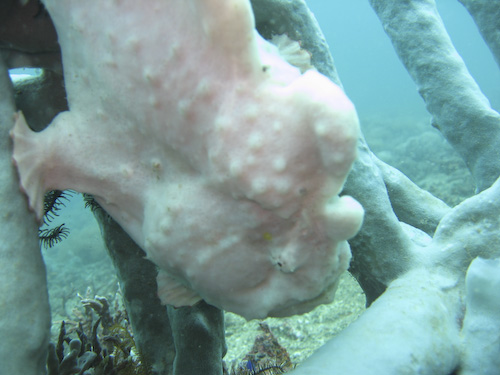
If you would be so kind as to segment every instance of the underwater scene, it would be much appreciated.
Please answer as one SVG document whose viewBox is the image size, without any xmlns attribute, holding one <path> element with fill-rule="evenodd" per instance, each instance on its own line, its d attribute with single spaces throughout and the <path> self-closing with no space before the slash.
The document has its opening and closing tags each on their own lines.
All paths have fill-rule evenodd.
<svg viewBox="0 0 500 375">
<path fill-rule="evenodd" d="M 500 374 L 500 114 L 500 0 L 217 0 L 149 1 L 6 0 L 0 6 L 0 121 L 4 143 L 0 258 L 0 375 L 126 375 L 227 375 L 428 374 L 445 375 Z"/>
</svg>

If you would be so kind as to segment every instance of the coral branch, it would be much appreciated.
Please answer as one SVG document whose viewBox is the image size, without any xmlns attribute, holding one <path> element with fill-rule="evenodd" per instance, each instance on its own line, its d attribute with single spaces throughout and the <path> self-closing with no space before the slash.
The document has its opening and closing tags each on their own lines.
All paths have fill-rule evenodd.
<svg viewBox="0 0 500 375">
<path fill-rule="evenodd" d="M 435 6 L 434 0 L 414 0 L 402 2 L 398 0 L 370 0 L 372 6 L 378 15 L 400 58 L 416 84 L 419 92 L 425 102 L 434 126 L 439 129 L 448 141 L 461 156 L 472 173 L 479 191 L 486 189 L 500 176 L 500 159 L 497 152 L 500 147 L 500 115 L 490 107 L 488 99 L 483 95 L 475 81 L 470 75 L 462 59 L 453 46 Z"/>
</svg>

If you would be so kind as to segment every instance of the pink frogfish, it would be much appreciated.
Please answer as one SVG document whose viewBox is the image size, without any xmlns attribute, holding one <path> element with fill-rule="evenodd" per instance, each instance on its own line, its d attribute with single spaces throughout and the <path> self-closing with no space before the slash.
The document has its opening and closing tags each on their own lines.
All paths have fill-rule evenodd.
<svg viewBox="0 0 500 375">
<path fill-rule="evenodd" d="M 312 68 L 304 73 L 281 58 L 276 49 L 257 34 L 249 0 L 151 0 L 146 3 L 134 0 L 44 0 L 55 25 L 61 49 L 69 110 L 58 114 L 44 132 L 32 132 L 20 112 L 12 132 L 15 163 L 19 171 L 21 186 L 38 218 L 42 217 L 44 192 L 55 189 L 72 189 L 90 194 L 125 229 L 158 268 L 158 295 L 163 303 L 178 306 L 195 304 L 199 299 L 250 319 L 303 313 L 332 300 L 341 275 L 348 267 L 351 255 L 347 240 L 355 235 L 361 226 L 364 210 L 353 198 L 339 195 L 356 155 L 359 122 L 353 105 L 338 86 Z"/>
</svg>

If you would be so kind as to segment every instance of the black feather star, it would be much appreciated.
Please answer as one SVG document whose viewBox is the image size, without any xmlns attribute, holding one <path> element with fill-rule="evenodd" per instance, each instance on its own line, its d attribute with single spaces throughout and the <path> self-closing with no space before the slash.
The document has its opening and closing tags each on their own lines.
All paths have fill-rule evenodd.
<svg viewBox="0 0 500 375">
<path fill-rule="evenodd" d="M 64 239 L 69 235 L 69 229 L 65 227 L 64 223 L 56 227 L 44 229 L 39 229 L 39 238 L 42 245 L 46 248 L 50 248 Z"/>
<path fill-rule="evenodd" d="M 47 193 L 44 198 L 44 208 L 43 225 L 48 226 L 55 218 L 59 216 L 59 212 L 65 205 L 65 201 L 69 202 L 69 198 L 73 195 L 74 192 L 69 190 L 64 191 L 58 190 L 54 190 Z M 69 229 L 65 227 L 64 223 L 60 225 L 52 228 L 39 229 L 39 238 L 41 245 L 45 248 L 50 248 L 64 239 L 69 235 Z"/>
<path fill-rule="evenodd" d="M 49 192 L 45 195 L 44 204 L 44 216 L 43 220 L 44 224 L 50 223 L 55 217 L 59 216 L 59 211 L 65 206 L 64 201 L 69 201 L 70 196 L 73 196 L 73 192 L 69 190 L 62 191 L 60 190 L 54 190 Z"/>
<path fill-rule="evenodd" d="M 272 375 L 283 374 L 287 372 L 286 368 L 295 368 L 291 364 L 287 362 L 279 363 L 270 362 L 259 366 L 254 365 L 252 361 L 248 360 L 243 366 L 241 363 L 239 368 L 235 368 L 233 364 L 233 369 L 229 372 L 224 371 L 224 374 L 235 375 Z"/>
<path fill-rule="evenodd" d="M 102 207 L 96 202 L 94 198 L 91 194 L 83 193 L 84 205 L 85 208 L 89 208 L 93 213 L 97 211 L 98 210 L 102 210 Z"/>
</svg>

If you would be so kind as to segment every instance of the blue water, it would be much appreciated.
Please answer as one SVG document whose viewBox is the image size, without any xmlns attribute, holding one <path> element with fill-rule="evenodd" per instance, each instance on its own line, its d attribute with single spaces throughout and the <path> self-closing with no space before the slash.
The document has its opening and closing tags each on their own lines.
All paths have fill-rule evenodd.
<svg viewBox="0 0 500 375">
<path fill-rule="evenodd" d="M 370 6 L 368 0 L 341 1 L 337 0 L 307 0 L 307 3 L 317 18 L 329 44 L 342 82 L 347 93 L 356 105 L 360 117 L 377 113 L 386 113 L 391 116 L 426 116 L 424 104 L 416 90 L 416 87 L 399 60 L 375 13 Z M 469 70 L 495 109 L 500 109 L 500 71 L 470 16 L 458 0 L 437 0 L 438 9 L 455 46 L 466 63 Z"/>
</svg>

